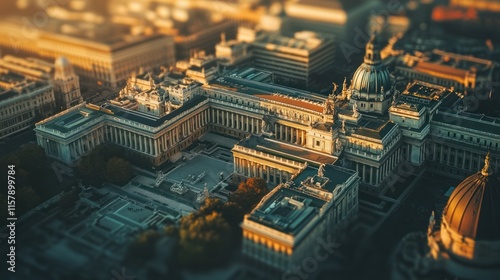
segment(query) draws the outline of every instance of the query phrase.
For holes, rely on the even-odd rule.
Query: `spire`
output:
[[[376,64],[380,63],[380,47],[379,43],[375,34],[372,34],[372,35],[366,46],[366,50],[365,54],[364,61],[367,64]]]
[[[226,43],[226,36],[225,32],[222,32],[221,35],[221,42],[222,44]]]
[[[485,163],[483,168],[481,172],[483,176],[488,176],[492,173],[490,165],[490,153],[489,150],[485,158]]]

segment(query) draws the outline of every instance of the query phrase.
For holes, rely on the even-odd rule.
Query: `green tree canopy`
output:
[[[88,184],[96,186],[104,182],[104,172],[106,165],[106,163],[103,157],[96,153],[90,153],[90,154],[83,156],[78,166],[78,172],[84,184]]]
[[[181,219],[179,230],[180,245],[179,260],[181,264],[192,269],[207,269],[221,264],[225,262],[229,256],[231,239],[230,227],[219,212],[213,212],[207,216],[191,214]]]
[[[132,169],[129,162],[121,158],[115,157],[111,157],[106,164],[105,173],[105,177],[107,181],[120,185],[124,185],[126,183],[131,179],[132,175]]]

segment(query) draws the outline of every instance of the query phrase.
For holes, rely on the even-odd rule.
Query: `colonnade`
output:
[[[375,186],[376,186],[382,182],[393,170],[401,161],[401,148],[397,148],[388,158],[385,159],[383,163],[379,165],[379,167],[369,165],[358,162],[355,162],[355,168],[361,178],[361,182]]]
[[[247,177],[259,177],[265,179],[268,183],[277,184],[287,182],[291,178],[292,174],[286,171],[260,163],[253,161],[237,157],[234,157],[234,168],[236,172]]]
[[[459,148],[455,146],[443,145],[437,143],[433,143],[431,148],[430,146],[429,160],[434,161],[441,164],[460,169],[467,170],[465,171],[475,172],[481,170],[484,162],[485,153],[479,153],[475,151],[471,150],[466,150],[461,147]],[[495,168],[499,166],[499,158],[492,157],[491,161],[491,165]]]
[[[276,139],[292,143],[303,146],[306,145],[306,131],[304,130],[293,127],[287,126],[278,123],[274,123],[274,128]]]
[[[261,132],[262,119],[254,117],[251,116],[216,108],[211,108],[210,113],[211,119],[213,124],[219,125],[238,130],[245,131],[250,133],[257,134]]]

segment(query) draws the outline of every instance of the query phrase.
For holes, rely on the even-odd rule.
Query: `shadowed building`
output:
[[[433,212],[430,218],[427,236],[427,242],[422,234],[411,233],[404,238],[397,252],[399,257],[394,266],[393,279],[446,279],[450,276],[460,279],[472,279],[491,280],[500,278],[500,176],[492,170],[489,155],[487,153],[482,170],[466,178],[452,192],[444,209],[441,217],[436,218]]]

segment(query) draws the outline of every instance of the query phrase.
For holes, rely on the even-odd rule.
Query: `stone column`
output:
[[[443,147],[441,144],[440,149],[440,157],[439,162],[442,163],[443,163]]]
[[[366,182],[367,180],[365,171],[366,169],[366,165],[362,164],[362,171],[363,169],[362,175],[363,173],[362,178],[363,182]]]
[[[373,167],[370,166],[370,174],[369,177],[370,175],[369,179],[370,177],[369,181],[370,179],[370,184],[374,185],[373,184]]]

